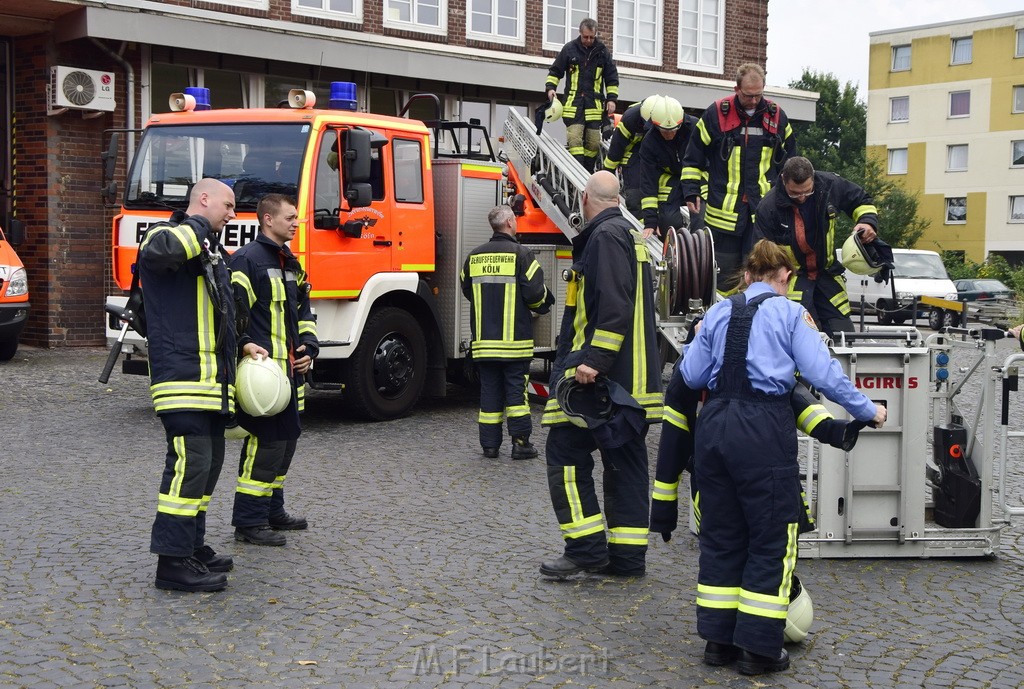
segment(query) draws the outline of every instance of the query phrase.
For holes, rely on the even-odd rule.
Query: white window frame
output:
[[[969,151],[968,144],[951,144],[947,146],[947,151],[946,172],[959,172],[968,170]],[[962,166],[958,166],[954,167],[954,156],[962,151],[964,160]]]
[[[580,21],[574,21],[572,17],[575,10],[571,7],[575,4],[587,4],[586,18],[596,18],[596,0],[558,0],[565,5],[567,13],[567,24],[565,28],[565,38],[559,42],[551,42],[547,40],[550,18],[551,5],[553,0],[544,0],[544,5],[542,35],[542,47],[545,49],[559,51],[567,43],[575,39],[578,35]],[[600,34],[600,24],[598,30]]]
[[[355,22],[362,22],[362,0],[353,0],[353,12],[350,13],[326,9],[323,7],[329,4],[329,0],[319,0],[321,7],[317,8],[304,7],[299,5],[299,0],[291,0],[291,8],[292,14],[300,16],[308,16],[321,18],[338,21]]]
[[[635,7],[638,1],[642,1],[649,4],[652,0],[616,0],[614,14],[612,31],[614,39],[614,45],[613,58],[617,61],[623,61],[658,66],[662,65],[663,45],[662,37],[664,25],[664,0],[653,0],[655,7],[655,55],[651,57],[643,56],[625,52],[621,49],[626,43],[626,38],[621,38],[618,29],[622,3],[629,3]],[[634,29],[637,27],[634,19]]]
[[[890,123],[904,123],[910,121],[909,102],[909,96],[890,97],[889,120]],[[906,119],[894,119],[894,106],[897,101],[904,101],[908,104],[906,108],[907,114]]]
[[[383,0],[383,27],[436,35],[447,35],[448,21],[448,5],[447,0],[438,0],[438,26],[421,23],[415,20],[411,21],[405,21],[388,18],[388,4],[391,0]],[[406,0],[411,4],[414,17],[418,14],[418,7],[421,0]]]
[[[212,4],[217,4],[226,5],[235,8],[241,8],[261,10],[269,10],[269,0],[207,0]]]
[[[972,64],[973,60],[973,36],[963,36],[961,37],[955,37],[951,39],[951,50],[950,65]],[[957,47],[961,45],[965,45],[969,46],[967,59],[960,60],[956,60]]]
[[[912,64],[912,46],[909,44],[904,44],[902,45],[893,45],[891,51],[891,71],[893,72],[910,71]],[[906,67],[897,67],[896,63],[897,59],[897,52],[902,49],[906,49]]]
[[[1015,57],[1019,58],[1024,57],[1024,28],[1016,29],[1015,35],[1016,39],[1015,46]]]
[[[721,74],[724,69],[725,0],[719,0],[718,7],[717,25],[715,29],[717,40],[715,48],[718,58],[715,64],[701,64],[700,55],[704,47],[701,38],[704,28],[701,22],[704,16],[703,5],[707,0],[696,0],[698,4],[698,42],[697,47],[698,63],[687,62],[682,59],[683,50],[682,41],[682,26],[683,10],[681,1],[679,8],[679,25],[677,32],[678,37],[677,42],[678,68],[693,71]]]
[[[1009,198],[1008,223],[1024,223],[1024,195],[1011,195]],[[1018,206],[1017,215],[1014,215],[1014,208],[1015,204]]]
[[[888,149],[888,161],[887,174],[892,175],[903,175],[908,174],[909,162],[909,152],[907,147],[901,148],[892,148]],[[902,169],[897,169],[894,165],[894,161],[899,159],[902,156]]]
[[[1024,168],[1024,162],[1018,163],[1014,162],[1017,157],[1021,157],[1024,161],[1024,140],[1011,140],[1011,153],[1010,168]],[[1021,156],[1015,156],[1015,149],[1020,148]]]
[[[1011,112],[1016,114],[1024,112],[1024,85],[1014,85],[1012,88],[1012,97]]]
[[[947,112],[947,119],[958,119],[970,117],[971,111],[971,106],[970,99],[971,94],[970,90],[960,90],[949,92]],[[957,94],[961,94],[966,92],[968,100],[968,108],[966,113],[956,115],[952,114],[952,108],[953,96]]]
[[[487,33],[472,31],[473,7],[474,0],[466,0],[465,10],[466,16],[466,39],[473,40],[521,46],[525,46],[525,10],[526,0],[512,0],[517,4],[516,25],[516,36],[505,36],[493,32]],[[495,28],[497,19],[493,9],[490,14],[492,29]],[[492,8],[497,7],[498,3],[496,0],[492,4]]]
[[[967,197],[945,197],[945,220],[944,224],[949,225],[962,225],[967,223]],[[956,201],[961,199],[963,200],[964,218],[960,219],[951,220],[950,215],[951,201]]]

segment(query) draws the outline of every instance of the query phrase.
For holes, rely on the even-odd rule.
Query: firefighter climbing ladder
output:
[[[505,152],[515,172],[538,206],[570,240],[577,235],[583,226],[581,197],[589,175],[560,143],[531,123],[515,109],[509,109],[504,128],[506,147]],[[684,315],[690,311],[708,307],[714,297],[715,273],[711,235],[706,229],[692,233],[682,228],[668,233],[665,243],[653,236],[646,240],[657,274],[659,327],[666,341],[678,351],[685,334]],[[639,233],[644,226],[620,203],[623,215]]]

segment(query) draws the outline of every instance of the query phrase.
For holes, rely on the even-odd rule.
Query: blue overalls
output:
[[[698,634],[706,640],[735,645],[760,655],[776,657],[782,647],[792,574],[797,560],[797,541],[801,507],[796,427],[789,394],[773,395],[752,388],[747,371],[747,350],[752,321],[760,303],[776,294],[760,294],[747,303],[744,293],[732,296],[732,312],[728,325],[723,363],[718,374],[716,387],[700,414],[695,437],[695,479],[700,489],[702,519],[699,534],[700,551],[697,602]]]

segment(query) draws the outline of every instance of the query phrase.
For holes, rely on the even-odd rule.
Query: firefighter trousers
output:
[[[841,275],[820,274],[813,280],[805,275],[794,275],[791,279],[787,296],[794,301],[798,301],[813,317],[821,330],[831,337],[838,331],[852,331],[854,327],[850,317],[851,309],[844,279]]]
[[[530,360],[519,359],[504,361],[475,361],[480,381],[480,406],[478,418],[479,436],[481,447],[488,448],[499,448],[502,443],[502,422],[506,419],[509,436],[513,438],[529,438],[532,431],[532,421],[527,394],[527,388]]]
[[[762,399],[741,399],[714,396],[702,409],[696,431],[695,478],[699,491],[701,514],[699,534],[700,551],[697,600],[698,633],[703,639],[741,647],[759,655],[777,656],[782,646],[792,576],[797,557],[797,539],[802,505],[797,457],[797,440],[792,408],[788,395],[769,402]]]
[[[603,466],[604,505],[608,528],[607,538],[593,478],[594,463],[593,452],[599,448],[590,430],[572,425],[551,426],[546,443],[546,457],[549,489],[553,506],[565,543],[565,556],[579,565],[597,564],[609,558],[611,567],[622,574],[644,571],[649,529],[649,474],[645,431],[619,448],[600,450]]]
[[[167,441],[167,453],[160,486],[156,518],[152,526],[150,551],[156,554],[177,557],[187,557],[204,544],[206,515],[207,507],[223,466],[225,449],[224,432],[227,416],[212,412],[174,412],[160,415]]]
[[[296,449],[297,440],[263,440],[251,434],[245,438],[241,450],[232,517],[232,526],[245,527],[268,525],[271,515],[279,515],[284,512],[283,485]]]
[[[577,113],[576,121],[563,120],[566,124],[566,136],[568,152],[590,173],[594,171],[601,142],[601,121],[582,121],[582,108]]]

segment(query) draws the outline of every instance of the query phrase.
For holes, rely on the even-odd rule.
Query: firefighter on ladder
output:
[[[615,112],[619,81],[617,70],[609,50],[597,37],[597,22],[588,17],[580,23],[578,37],[564,45],[550,67],[545,83],[545,93],[549,102],[557,98],[556,92],[560,79],[566,77],[565,96],[562,117],[566,127],[567,146],[570,154],[590,173],[594,171],[601,142],[601,130],[605,120]]]
[[[531,250],[519,244],[516,238],[516,218],[510,205],[498,205],[489,212],[488,221],[493,231],[491,239],[469,253],[460,276],[463,293],[470,302],[472,339],[470,353],[480,379],[479,439],[485,458],[497,458],[502,441],[502,422],[504,416],[512,442],[512,460],[537,458],[538,452],[530,442],[532,423],[527,395],[529,369],[533,356],[532,321],[531,312],[546,314],[556,299],[545,285],[543,271]]]

